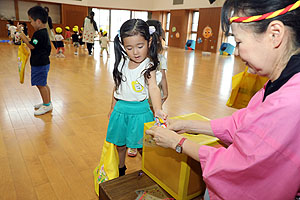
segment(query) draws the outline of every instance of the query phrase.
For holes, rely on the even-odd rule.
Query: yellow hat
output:
[[[76,24],[74,27],[75,28],[79,28]]]
[[[104,30],[103,35],[107,34],[107,31],[105,31]]]
[[[74,32],[78,32],[78,27],[75,27],[74,25],[73,30]]]
[[[85,30],[83,29],[85,28],[81,27],[81,31]]]
[[[65,27],[66,30],[70,30],[70,27],[68,26]]]
[[[54,30],[56,30],[56,33],[62,33],[62,28],[60,27],[58,27]]]

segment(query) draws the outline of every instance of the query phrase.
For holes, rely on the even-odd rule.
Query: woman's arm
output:
[[[211,136],[215,136],[212,130],[211,126],[210,121],[192,120],[182,120],[168,119],[167,125],[168,123],[168,129],[172,130],[178,133],[190,133],[203,134]]]

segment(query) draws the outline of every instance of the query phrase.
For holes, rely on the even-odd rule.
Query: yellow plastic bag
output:
[[[99,196],[99,184],[105,181],[113,179],[119,177],[119,166],[118,168],[119,163],[119,159],[117,150],[115,145],[106,141],[105,141],[103,145],[103,147],[100,162],[98,166],[94,169],[94,177],[95,191],[98,196]]]
[[[24,82],[25,67],[28,59],[29,57],[29,51],[27,49],[26,44],[22,42],[20,46],[19,45],[18,54],[18,66],[20,81],[21,84],[25,83]]]
[[[227,106],[240,109],[241,108],[247,107],[248,104],[253,95],[262,88],[267,81],[268,79],[267,77],[263,77],[255,74],[248,73],[248,67],[246,67],[245,71],[238,74],[232,77],[232,88],[231,95],[226,104]]]

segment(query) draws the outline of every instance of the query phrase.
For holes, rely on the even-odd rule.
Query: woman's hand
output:
[[[169,129],[156,126],[154,126],[148,130],[146,130],[146,134],[148,134],[152,136],[156,144],[162,147],[167,148],[175,149],[176,146],[181,139],[182,137],[173,131],[169,130]]]
[[[187,125],[186,127],[187,120],[180,120],[172,119],[168,119],[167,122],[167,128],[174,131],[178,133],[186,133],[188,132]]]
[[[159,117],[160,118],[164,121],[166,121],[168,116],[163,110],[157,110],[159,111],[155,111],[155,117]]]

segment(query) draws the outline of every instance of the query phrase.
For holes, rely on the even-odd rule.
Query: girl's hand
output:
[[[154,126],[148,130],[146,130],[146,134],[153,136],[153,139],[157,145],[158,145],[165,148],[170,148],[175,149],[176,146],[181,139],[183,137],[172,131],[168,129],[156,126]]]
[[[159,117],[160,118],[164,121],[166,121],[168,116],[163,110],[159,110],[155,112],[155,117]]]
[[[178,133],[187,133],[188,131],[187,126],[186,128],[186,124],[187,120],[180,120],[172,119],[168,119],[167,122],[167,128],[174,131]]]

